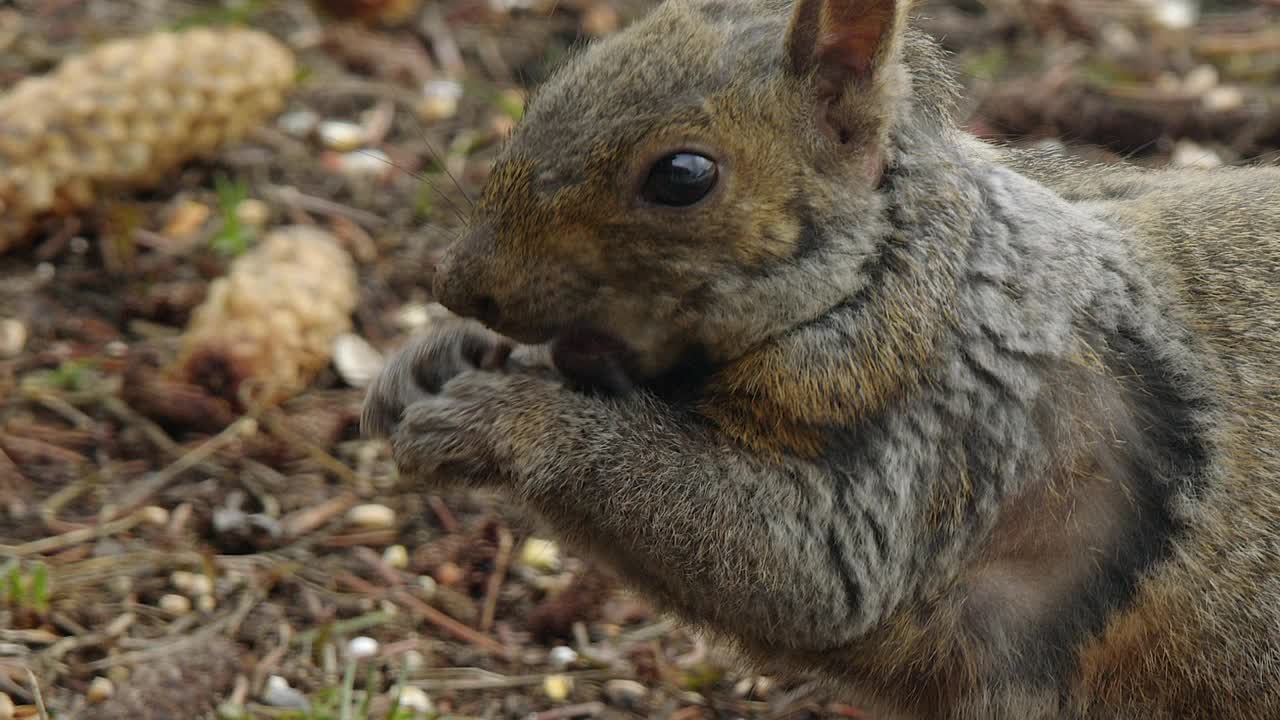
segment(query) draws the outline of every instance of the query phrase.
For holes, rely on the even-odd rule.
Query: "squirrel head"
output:
[[[644,18],[577,54],[536,91],[493,168],[465,235],[447,251],[436,271],[434,293],[445,306],[527,344],[577,337],[583,353],[609,353],[633,380],[644,384],[693,357],[713,364],[731,361],[773,335],[819,316],[860,289],[875,241],[888,233],[882,180],[893,155],[892,132],[905,119],[942,116],[912,101],[924,76],[937,59],[931,45],[913,50],[919,39],[907,26],[908,0],[668,0]]]

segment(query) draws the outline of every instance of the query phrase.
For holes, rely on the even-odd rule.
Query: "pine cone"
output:
[[[266,34],[255,30],[198,28],[179,33],[163,32],[113,41],[66,60],[52,73],[23,80],[0,97],[0,254],[24,237],[41,215],[76,211],[91,206],[100,192],[108,188],[153,183],[186,160],[209,154],[223,143],[243,137],[251,128],[283,109],[285,93],[295,78],[295,64],[290,50]]]
[[[240,388],[245,381],[252,381],[252,399],[268,402],[281,401],[305,387],[330,362],[334,340],[352,326],[350,318],[358,298],[357,274],[352,259],[331,234],[312,226],[291,226],[269,233],[258,246],[234,261],[227,275],[212,282],[206,300],[194,310],[184,340],[179,366],[183,380],[198,384],[235,403],[241,399]]]

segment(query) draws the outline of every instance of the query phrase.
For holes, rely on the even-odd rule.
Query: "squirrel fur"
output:
[[[575,55],[535,94],[488,180],[468,231],[437,268],[435,295],[469,321],[443,322],[394,358],[367,394],[363,425],[370,434],[387,436],[404,477],[500,489],[537,512],[569,543],[609,564],[662,608],[733,643],[764,670],[818,673],[881,718],[978,720],[1267,719],[1280,717],[1280,168],[1157,171],[1082,165],[1060,157],[987,145],[959,131],[950,116],[956,88],[936,42],[911,27],[906,0],[668,0],[633,25]],[[680,150],[714,159],[719,175],[707,196],[684,208],[644,202],[638,191],[658,159]],[[542,369],[518,363],[502,336],[552,352]],[[586,355],[554,352],[569,337],[588,338]]]

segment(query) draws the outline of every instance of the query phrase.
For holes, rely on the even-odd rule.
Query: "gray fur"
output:
[[[503,373],[457,367],[438,394],[414,390],[423,357],[456,357],[457,334],[439,333],[418,340],[369,392],[365,426],[388,437],[406,475],[502,488],[537,511],[570,543],[605,560],[663,607],[735,643],[762,666],[816,671],[888,717],[975,719],[1280,718],[1280,170],[1162,173],[1082,166],[979,144],[948,125],[950,93],[930,42],[913,34],[904,51],[913,90],[894,107],[888,179],[877,191],[851,190],[816,138],[798,130],[785,140],[806,163],[778,174],[806,189],[808,218],[825,243],[801,259],[776,258],[762,270],[710,263],[699,309],[659,318],[679,332],[644,345],[659,332],[623,323],[616,305],[637,299],[618,286],[584,301],[581,277],[555,281],[554,266],[538,270],[543,294],[527,322],[554,329],[561,314],[595,302],[620,336],[649,353],[651,370],[695,339],[718,369],[765,349],[796,376],[827,384],[855,410],[813,410],[823,454],[767,454],[734,439],[705,413],[727,399],[721,388],[688,401],[643,389],[618,398],[572,392],[556,378],[515,368]],[[642,23],[576,58],[537,98],[508,153],[543,169],[541,194],[553,199],[566,184],[615,182],[602,137],[620,159],[662,116],[628,111],[694,107],[708,94],[744,97],[740,109],[784,135],[802,122],[799,109],[758,104],[801,92],[776,69],[785,8],[774,1],[745,16],[731,5],[670,1]],[[502,197],[496,184],[481,211],[493,228],[519,227],[531,205]],[[769,394],[781,377],[731,390],[803,418],[806,411]],[[885,348],[896,349],[878,375],[847,367],[851,358],[882,358]],[[667,256],[689,253],[680,273],[695,273],[698,248],[662,246]],[[652,265],[659,295],[675,265]],[[690,37],[724,40],[691,48]]]

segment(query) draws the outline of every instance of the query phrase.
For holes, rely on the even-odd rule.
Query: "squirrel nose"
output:
[[[436,263],[432,286],[432,291],[437,301],[456,315],[473,318],[487,326],[492,327],[500,320],[499,304],[492,295],[476,290],[469,278],[475,272],[469,272],[468,263],[459,253],[452,249]]]

